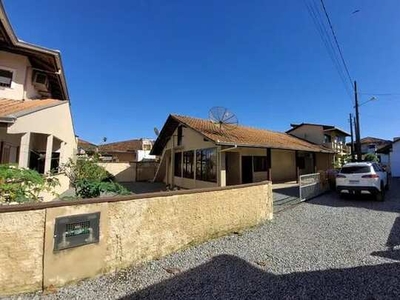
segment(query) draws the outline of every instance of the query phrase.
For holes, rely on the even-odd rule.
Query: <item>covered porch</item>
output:
[[[63,150],[66,143],[60,139],[51,134],[47,134],[30,132],[13,134],[7,133],[7,127],[3,126],[0,129],[0,162],[3,164],[16,164],[20,167],[35,170],[42,174],[58,173],[60,164],[61,162],[65,162],[65,158],[63,156]]]

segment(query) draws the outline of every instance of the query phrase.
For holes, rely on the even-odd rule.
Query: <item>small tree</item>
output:
[[[373,162],[379,162],[379,159],[376,154],[370,153],[369,153],[365,155],[364,161]]]
[[[70,159],[69,162],[62,167],[63,170],[70,180],[72,186],[74,187],[76,196],[83,198],[93,198],[101,196],[102,193],[130,194],[128,190],[114,181],[114,176],[105,169],[97,164],[95,159],[78,159],[76,162]]]
[[[13,165],[0,165],[0,202],[38,202],[42,200],[40,196],[41,192],[51,192],[55,196],[54,188],[59,184],[58,179],[53,177],[45,177],[34,170],[19,168]]]

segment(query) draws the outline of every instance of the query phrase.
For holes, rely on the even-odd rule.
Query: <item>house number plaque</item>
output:
[[[53,251],[58,251],[66,249],[99,242],[99,231],[100,211],[95,213],[85,214],[62,217],[56,218],[55,222],[54,237],[54,247]]]

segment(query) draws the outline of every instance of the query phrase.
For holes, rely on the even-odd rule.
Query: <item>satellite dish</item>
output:
[[[214,107],[209,110],[209,117],[210,121],[218,126],[220,130],[228,129],[233,129],[237,127],[238,123],[238,119],[234,113],[230,112],[227,108],[221,107]]]
[[[155,126],[154,129],[153,129],[156,136],[159,136],[159,131]]]

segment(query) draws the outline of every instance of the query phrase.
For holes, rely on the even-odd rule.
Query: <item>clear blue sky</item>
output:
[[[307,122],[331,124],[348,130],[348,115],[352,108],[352,101],[347,94],[308,13],[302,0],[271,1],[207,0],[190,1],[182,0],[117,0],[113,1],[75,0],[64,1],[44,0],[3,0],[12,24],[19,38],[32,43],[61,50],[70,94],[76,133],[82,138],[98,144],[104,135],[111,141],[143,137],[154,138],[153,127],[161,128],[168,115],[174,113],[206,118],[211,106],[224,106],[236,113],[241,124],[281,131],[289,130],[291,122]],[[360,93],[400,93],[400,0],[324,0],[329,12],[352,77],[358,81]],[[391,97],[383,96],[361,107],[361,134],[391,139],[400,135],[400,95]],[[361,95],[361,102],[369,99],[372,95]]]

